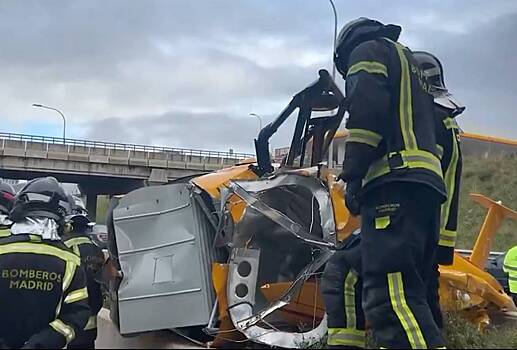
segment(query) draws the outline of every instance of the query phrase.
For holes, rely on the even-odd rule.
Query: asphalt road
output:
[[[102,309],[98,318],[98,335],[96,343],[96,348],[101,349],[143,349],[147,348],[152,349],[200,349],[202,348],[190,342],[170,331],[159,331],[146,333],[130,337],[122,337],[118,332],[116,327],[111,321],[109,317],[109,311],[106,309]]]

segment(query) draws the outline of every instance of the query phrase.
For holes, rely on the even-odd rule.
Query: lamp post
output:
[[[334,60],[334,54],[336,46],[337,34],[337,13],[333,0],[329,0],[330,3],[333,11],[334,17],[334,33],[333,42],[332,61],[331,59],[332,65],[332,77],[334,82],[335,82],[335,78],[336,68]],[[328,153],[328,166],[329,168],[333,168],[333,159],[334,143],[333,139],[330,143]]]
[[[66,120],[64,114],[59,110],[55,108],[47,106],[40,104],[34,104],[31,106],[40,108],[49,109],[58,112],[61,116],[63,120],[63,143],[65,143],[66,133]]]
[[[334,17],[334,32],[333,43],[332,62],[332,67],[333,65],[332,74],[333,79],[335,82],[335,75],[336,69],[334,61],[334,54],[336,46],[337,36],[337,13],[333,0],[329,0],[330,3],[333,11]]]
[[[256,117],[259,121],[260,128],[259,133],[261,129],[262,131],[262,117],[260,115],[253,113],[249,113],[250,116],[252,116]]]

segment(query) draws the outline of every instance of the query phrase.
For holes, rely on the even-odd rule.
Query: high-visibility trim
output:
[[[91,330],[97,328],[97,316],[90,316],[86,325],[84,329],[85,330]]]
[[[363,129],[349,129],[349,136],[346,140],[346,142],[364,143],[371,146],[377,148],[382,139],[382,136],[376,133],[369,130]]]
[[[65,337],[66,341],[66,345],[75,339],[75,332],[73,328],[65,324],[65,323],[58,319],[56,319],[49,324],[55,331],[61,334]]]
[[[512,271],[513,272],[517,272],[517,266],[511,266],[504,264],[503,267],[504,272],[508,272]]]
[[[72,264],[71,262],[67,262],[66,266],[65,275],[64,275],[62,287],[63,287],[63,292],[67,291],[72,281],[76,271],[76,269],[78,265]]]
[[[403,150],[398,153],[402,160],[403,164],[393,169],[412,168],[420,168],[429,170],[433,172],[441,178],[443,178],[440,161],[435,155],[429,152],[421,150]],[[391,170],[388,160],[388,156],[385,156],[372,163],[363,181],[367,183],[378,177],[388,174]]]
[[[375,228],[378,229],[384,229],[388,227],[390,223],[390,217],[388,216],[382,216],[384,217],[379,217],[375,218]]]
[[[355,297],[356,299],[355,291],[355,287],[358,280],[357,274],[352,270],[350,270],[347,275],[345,279],[344,286],[344,303],[346,319],[346,324],[347,328],[351,329],[355,329],[357,325],[356,314],[356,310]]]
[[[427,347],[426,343],[419,325],[413,313],[406,302],[402,276],[400,272],[392,273],[387,274],[390,299],[392,307],[402,325],[412,349],[426,349]]]
[[[47,255],[56,257],[68,262],[70,262],[76,265],[80,265],[80,259],[74,254],[50,245],[38,243],[28,242],[18,242],[16,243],[12,243],[8,245],[0,246],[0,255],[4,254],[15,253],[22,253]]]
[[[0,237],[9,237],[11,234],[10,230],[6,229],[2,229],[4,230],[0,230]]]
[[[443,229],[440,231],[439,244],[441,246],[454,248],[456,244],[457,235],[457,231]]]
[[[459,127],[455,119],[453,118],[448,117],[443,120],[444,126],[445,124],[446,129],[455,129],[453,130],[459,129]]]
[[[386,65],[380,62],[372,61],[360,61],[351,66],[347,72],[346,77],[359,72],[362,71],[372,74],[381,74],[388,78],[388,73]]]
[[[81,289],[73,291],[69,293],[68,294],[64,300],[65,304],[69,304],[89,298],[88,297],[87,287]]]
[[[451,158],[449,165],[445,172],[444,179],[445,184],[447,192],[447,197],[446,202],[442,204],[441,211],[441,230],[445,232],[449,219],[449,217],[453,203],[453,199],[456,188],[456,175],[459,157],[459,148],[457,140],[455,135],[456,135],[454,130],[451,130],[452,151]],[[444,245],[450,247],[450,243],[449,245]],[[454,248],[455,244],[451,246]]]
[[[439,159],[442,159],[443,157],[444,152],[444,148],[440,145],[437,144],[437,150]]]
[[[413,128],[413,118],[411,84],[411,80],[409,64],[404,52],[404,47],[400,44],[396,42],[392,42],[396,47],[400,62],[401,68],[400,93],[399,110],[400,126],[406,151],[407,150],[414,150],[418,149],[416,138]]]
[[[91,242],[89,238],[85,237],[77,237],[68,240],[63,243],[69,248],[83,244],[90,244]]]
[[[366,335],[364,330],[359,330],[352,328],[329,328],[328,330],[327,345],[334,346],[353,346],[361,348],[366,348]]]

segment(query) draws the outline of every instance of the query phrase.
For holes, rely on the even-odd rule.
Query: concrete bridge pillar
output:
[[[86,208],[88,211],[90,219],[94,223],[96,219],[97,209],[97,194],[95,193],[87,193],[86,196]]]

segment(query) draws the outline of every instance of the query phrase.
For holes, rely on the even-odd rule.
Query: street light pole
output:
[[[331,59],[332,65],[332,78],[335,83],[336,65],[335,67],[334,56],[336,46],[337,36],[337,13],[333,0],[329,0],[330,3],[333,11],[334,17],[334,33],[333,42],[332,61]],[[334,143],[333,139],[330,143],[328,153],[328,166],[329,168],[333,168],[333,159]]]
[[[64,114],[59,110],[55,108],[47,106],[40,104],[34,104],[31,106],[40,108],[49,109],[58,112],[61,116],[63,120],[63,143],[65,143],[66,135],[66,120]]]
[[[249,113],[250,116],[254,116],[254,117],[258,118],[260,127],[260,130],[258,131],[262,130],[262,117],[260,115],[253,113]]]
[[[334,54],[336,46],[337,36],[337,13],[333,0],[329,0],[330,3],[333,11],[334,17],[334,34],[333,43],[332,62],[332,67],[333,65],[332,74],[333,79],[335,82],[335,75],[336,69],[334,61]]]

